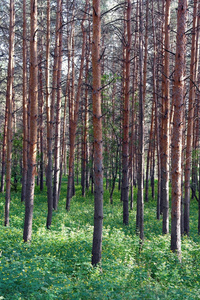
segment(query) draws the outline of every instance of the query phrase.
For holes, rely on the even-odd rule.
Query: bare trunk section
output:
[[[13,94],[14,60],[14,26],[15,22],[14,5],[14,0],[10,0],[10,23],[9,30],[10,28],[9,35],[9,52],[8,73],[7,85],[6,100],[7,104],[6,104],[8,111],[7,133],[7,147],[6,168],[6,185],[5,206],[5,221],[4,225],[9,227],[9,219],[10,203],[11,197],[10,199],[11,181],[11,170],[12,148],[12,134],[13,114],[12,116],[13,110]]]
[[[147,157],[146,177],[145,195],[145,201],[148,202],[149,200],[149,169],[151,158],[153,147],[153,142],[154,124],[154,117],[155,107],[155,103],[156,102],[152,101],[152,105],[151,120],[151,125],[149,137],[149,145]]]
[[[56,114],[56,118],[55,135],[55,139],[54,160],[54,178],[53,197],[53,206],[54,210],[58,210],[57,209],[59,198],[59,188],[60,168],[60,140],[61,120],[61,94],[62,96],[61,87],[61,80],[62,60],[62,2],[63,1],[59,0],[58,9],[59,9],[58,13],[59,23],[58,34],[59,36],[58,41],[59,39],[58,50],[58,60],[57,81],[57,95]]]
[[[127,38],[125,48],[125,76],[124,97],[123,120],[123,133],[122,156],[122,190],[123,212],[123,223],[128,226],[129,220],[129,106],[130,84],[130,62],[131,40],[131,1],[127,0],[127,20],[126,24],[127,32]]]
[[[138,149],[139,147],[138,166],[138,186],[137,203],[138,209],[137,208],[138,217],[137,215],[139,235],[142,243],[144,239],[144,206],[143,191],[144,185],[143,187],[144,181],[143,183],[144,171],[144,108],[143,87],[143,33],[143,11],[142,13],[143,5],[143,0],[140,0],[139,3],[139,140]]]
[[[190,74],[190,79],[189,100],[188,114],[187,135],[186,153],[185,174],[185,191],[184,212],[184,233],[188,235],[189,235],[189,222],[190,202],[190,183],[191,167],[192,155],[193,135],[194,113],[194,106],[195,88],[194,84],[195,80],[195,55],[196,41],[195,43],[196,37],[196,25],[197,17],[196,19],[197,13],[197,0],[194,1],[193,18],[192,43],[191,50]]]
[[[92,54],[92,61],[93,83],[92,103],[93,105],[93,120],[94,142],[94,187],[95,191],[94,196],[94,228],[93,235],[92,258],[92,265],[95,266],[101,261],[102,243],[103,214],[103,168],[102,145],[102,123],[101,100],[101,61],[100,57],[101,23],[100,0],[93,0],[93,31]]]
[[[24,242],[31,240],[32,230],[33,209],[34,201],[34,189],[35,185],[36,165],[37,143],[37,126],[38,104],[38,77],[37,54],[37,0],[30,0],[30,18],[31,16],[30,24],[31,28],[30,29],[30,150],[28,158],[27,186],[26,195],[25,208],[25,212],[24,231],[23,236]]]
[[[26,29],[26,0],[23,0],[23,162],[22,179],[22,183],[21,202],[25,201],[26,194],[27,176],[27,140],[28,134],[27,130],[28,126],[27,121],[28,123],[27,116],[27,56]]]
[[[7,130],[8,114],[8,109],[7,102],[6,100],[5,114],[4,131],[3,137],[2,154],[2,162],[1,179],[1,187],[0,191],[3,192],[4,192],[5,181],[6,159],[7,140]]]
[[[165,41],[164,64],[164,74],[163,78],[164,84],[163,105],[162,126],[162,153],[161,157],[162,173],[161,178],[162,176],[162,181],[163,215],[163,233],[166,234],[169,232],[169,163],[170,153],[169,149],[170,145],[170,89],[169,75],[170,77],[169,63],[170,55],[169,57],[170,45],[170,4],[171,0],[166,0],[165,15]]]
[[[85,91],[85,101],[84,105],[85,109],[84,120],[83,119],[84,124],[83,129],[82,151],[82,176],[81,180],[82,188],[82,196],[85,196],[86,182],[87,175],[86,173],[88,161],[88,140],[87,142],[88,136],[88,85],[88,81],[89,63],[89,59],[90,49],[89,42],[88,40],[88,45],[86,53],[86,59],[85,78],[85,86],[86,84]]]
[[[174,82],[174,98],[173,102],[174,108],[173,131],[172,140],[172,198],[171,221],[171,250],[178,253],[179,259],[181,259],[181,193],[181,188],[182,160],[181,162],[182,154],[182,146],[183,124],[182,126],[183,118],[183,111],[184,97],[183,93],[184,89],[185,58],[186,44],[186,34],[187,6],[187,0],[179,0],[178,6],[177,21],[177,28],[176,51],[175,65]]]

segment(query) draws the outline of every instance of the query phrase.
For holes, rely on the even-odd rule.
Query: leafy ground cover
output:
[[[20,202],[20,192],[12,194],[12,199],[10,217],[10,228],[3,227],[4,209],[4,195],[0,195],[0,299],[10,300],[15,299],[111,299],[200,299],[200,238],[197,233],[197,218],[198,210],[196,200],[191,202],[191,234],[189,238],[184,237],[182,241],[182,263],[178,262],[176,255],[170,251],[170,235],[162,236],[162,220],[156,220],[156,203],[152,200],[145,204],[145,240],[142,250],[139,249],[139,239],[135,232],[135,209],[130,214],[130,226],[122,226],[122,206],[119,193],[115,191],[113,199],[113,205],[109,204],[108,194],[105,190],[102,265],[98,268],[91,268],[91,254],[93,227],[93,197],[89,192],[85,198],[81,197],[81,191],[79,186],[75,195],[72,200],[70,213],[65,211],[66,186],[64,182],[62,190],[58,211],[53,213],[53,223],[50,231],[45,228],[47,206],[46,191],[41,193],[36,187],[35,199],[32,242],[25,244],[22,239],[24,211],[24,204]]]

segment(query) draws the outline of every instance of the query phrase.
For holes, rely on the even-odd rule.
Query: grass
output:
[[[0,299],[12,300],[21,299],[103,299],[188,299],[200,299],[200,238],[197,233],[197,218],[198,210],[196,200],[191,202],[191,234],[189,238],[184,237],[182,241],[182,263],[179,262],[175,254],[170,251],[170,235],[162,236],[162,220],[156,220],[156,203],[152,200],[145,204],[145,240],[141,253],[139,249],[139,240],[135,232],[135,209],[130,214],[130,226],[122,226],[122,206],[119,193],[115,191],[113,198],[114,204],[110,206],[108,194],[105,190],[104,199],[104,220],[102,261],[101,268],[91,268],[91,256],[93,225],[93,198],[89,191],[85,199],[81,195],[81,189],[78,185],[76,195],[72,199],[70,212],[66,212],[65,208],[66,188],[66,182],[62,188],[58,211],[53,212],[53,222],[50,230],[45,229],[47,209],[46,191],[41,193],[36,186],[35,198],[32,243],[24,243],[22,239],[23,229],[24,205],[20,201],[20,192],[12,194],[12,199],[10,215],[10,227],[6,228],[2,225],[4,216],[4,195],[0,195]]]

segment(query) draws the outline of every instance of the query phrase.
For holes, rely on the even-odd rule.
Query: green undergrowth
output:
[[[20,202],[20,193],[12,193],[12,199],[10,213],[10,227],[6,228],[3,226],[4,210],[4,195],[0,195],[0,299],[12,300],[19,299],[100,299],[200,299],[200,239],[197,233],[197,223],[198,207],[195,199],[191,204],[191,234],[189,238],[184,237],[182,241],[182,262],[180,263],[175,254],[170,251],[170,235],[162,236],[162,220],[156,220],[156,203],[152,200],[145,204],[145,240],[141,250],[139,240],[135,230],[135,201],[134,210],[130,212],[130,226],[122,226],[122,205],[119,192],[115,191],[113,197],[113,205],[109,205],[109,193],[105,190],[104,197],[104,219],[103,238],[102,261],[101,266],[94,269],[91,265],[91,255],[93,228],[93,197],[89,191],[84,199],[81,195],[81,189],[79,185],[76,189],[76,194],[72,199],[70,212],[66,212],[65,208],[66,194],[66,182],[63,183],[58,210],[53,212],[53,216],[51,230],[45,229],[47,209],[47,202],[46,191],[41,192],[36,186],[34,210],[32,243],[24,243],[22,239],[23,231],[24,204]]]

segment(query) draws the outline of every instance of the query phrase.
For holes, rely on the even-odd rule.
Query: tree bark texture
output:
[[[173,103],[174,107],[173,132],[172,139],[172,198],[171,221],[171,250],[177,253],[180,259],[181,259],[181,196],[181,185],[182,163],[181,159],[182,155],[182,143],[183,127],[182,123],[183,121],[183,106],[184,102],[183,100],[185,65],[186,39],[186,34],[187,6],[187,0],[179,0],[178,6],[177,21],[177,27],[176,50],[175,64],[174,85],[174,90],[173,88],[174,95],[174,99]]]
[[[192,40],[191,52],[190,73],[190,83],[189,96],[188,117],[187,132],[186,153],[185,174],[185,191],[184,212],[184,233],[188,235],[189,235],[189,222],[190,200],[190,183],[191,167],[192,155],[193,135],[194,113],[194,108],[195,88],[194,84],[195,80],[195,59],[196,37],[197,5],[197,0],[194,1],[193,18]]]
[[[8,73],[7,85],[6,100],[7,104],[6,104],[8,111],[7,133],[7,146],[6,167],[6,185],[5,206],[5,221],[4,225],[9,227],[9,219],[10,203],[11,197],[10,199],[11,181],[11,171],[12,149],[12,134],[13,114],[12,116],[13,110],[13,90],[14,68],[14,25],[15,21],[14,6],[14,0],[10,0],[10,18],[9,45],[9,52]]]
[[[138,161],[138,188],[137,203],[138,209],[137,211],[138,215],[137,220],[138,218],[138,228],[141,242],[142,241],[144,240],[144,205],[143,192],[144,184],[143,180],[144,174],[144,109],[143,88],[143,11],[142,13],[143,5],[143,0],[140,0],[139,3],[139,141],[138,146],[139,150]]]
[[[46,227],[49,228],[51,223],[52,216],[53,202],[52,181],[52,144],[51,121],[51,114],[50,93],[50,0],[47,0],[47,24],[46,45],[46,103],[47,125],[47,158],[48,158],[46,174],[47,192],[48,213]]]
[[[34,189],[35,185],[36,165],[37,143],[37,128],[38,106],[38,77],[37,54],[37,0],[31,0],[30,3],[30,64],[30,123],[30,150],[28,158],[27,186],[25,205],[25,214],[24,229],[23,238],[25,242],[31,240],[32,230],[33,209],[34,201]]]
[[[128,226],[129,220],[129,106],[130,84],[130,62],[131,40],[131,1],[129,0],[127,2],[127,13],[126,11],[127,16],[126,20],[127,20],[126,24],[127,39],[125,39],[125,73],[124,96],[123,119],[123,131],[122,152],[122,190],[123,212],[123,223]]]
[[[23,0],[23,161],[22,180],[22,184],[21,201],[25,201],[26,194],[27,176],[27,140],[28,134],[27,130],[28,126],[27,121],[28,123],[27,116],[27,67],[27,45],[26,38],[27,38],[26,31],[26,0]]]
[[[93,27],[92,50],[93,90],[92,93],[93,117],[94,146],[94,228],[93,235],[92,258],[92,265],[95,266],[101,261],[102,243],[103,212],[103,168],[102,145],[102,123],[101,100],[101,63],[100,54],[101,32],[101,21],[100,0],[93,0]]]
[[[54,165],[54,177],[53,196],[53,206],[54,210],[58,210],[57,209],[59,198],[59,188],[60,168],[60,145],[61,117],[61,98],[62,94],[61,87],[61,80],[62,60],[62,2],[63,1],[59,0],[58,6],[59,12],[58,10],[59,17],[58,15],[59,21],[58,36],[59,34],[58,43],[58,60],[57,81],[57,93],[56,114],[56,119],[55,134]]]
[[[165,13],[165,38],[164,61],[164,74],[163,78],[164,84],[163,103],[162,128],[162,152],[161,156],[162,188],[162,193],[161,193],[163,200],[163,233],[166,234],[169,232],[169,168],[170,150],[169,152],[170,146],[170,89],[170,83],[169,79],[170,73],[169,66],[170,54],[169,56],[170,46],[170,6],[171,0],[166,0]]]

